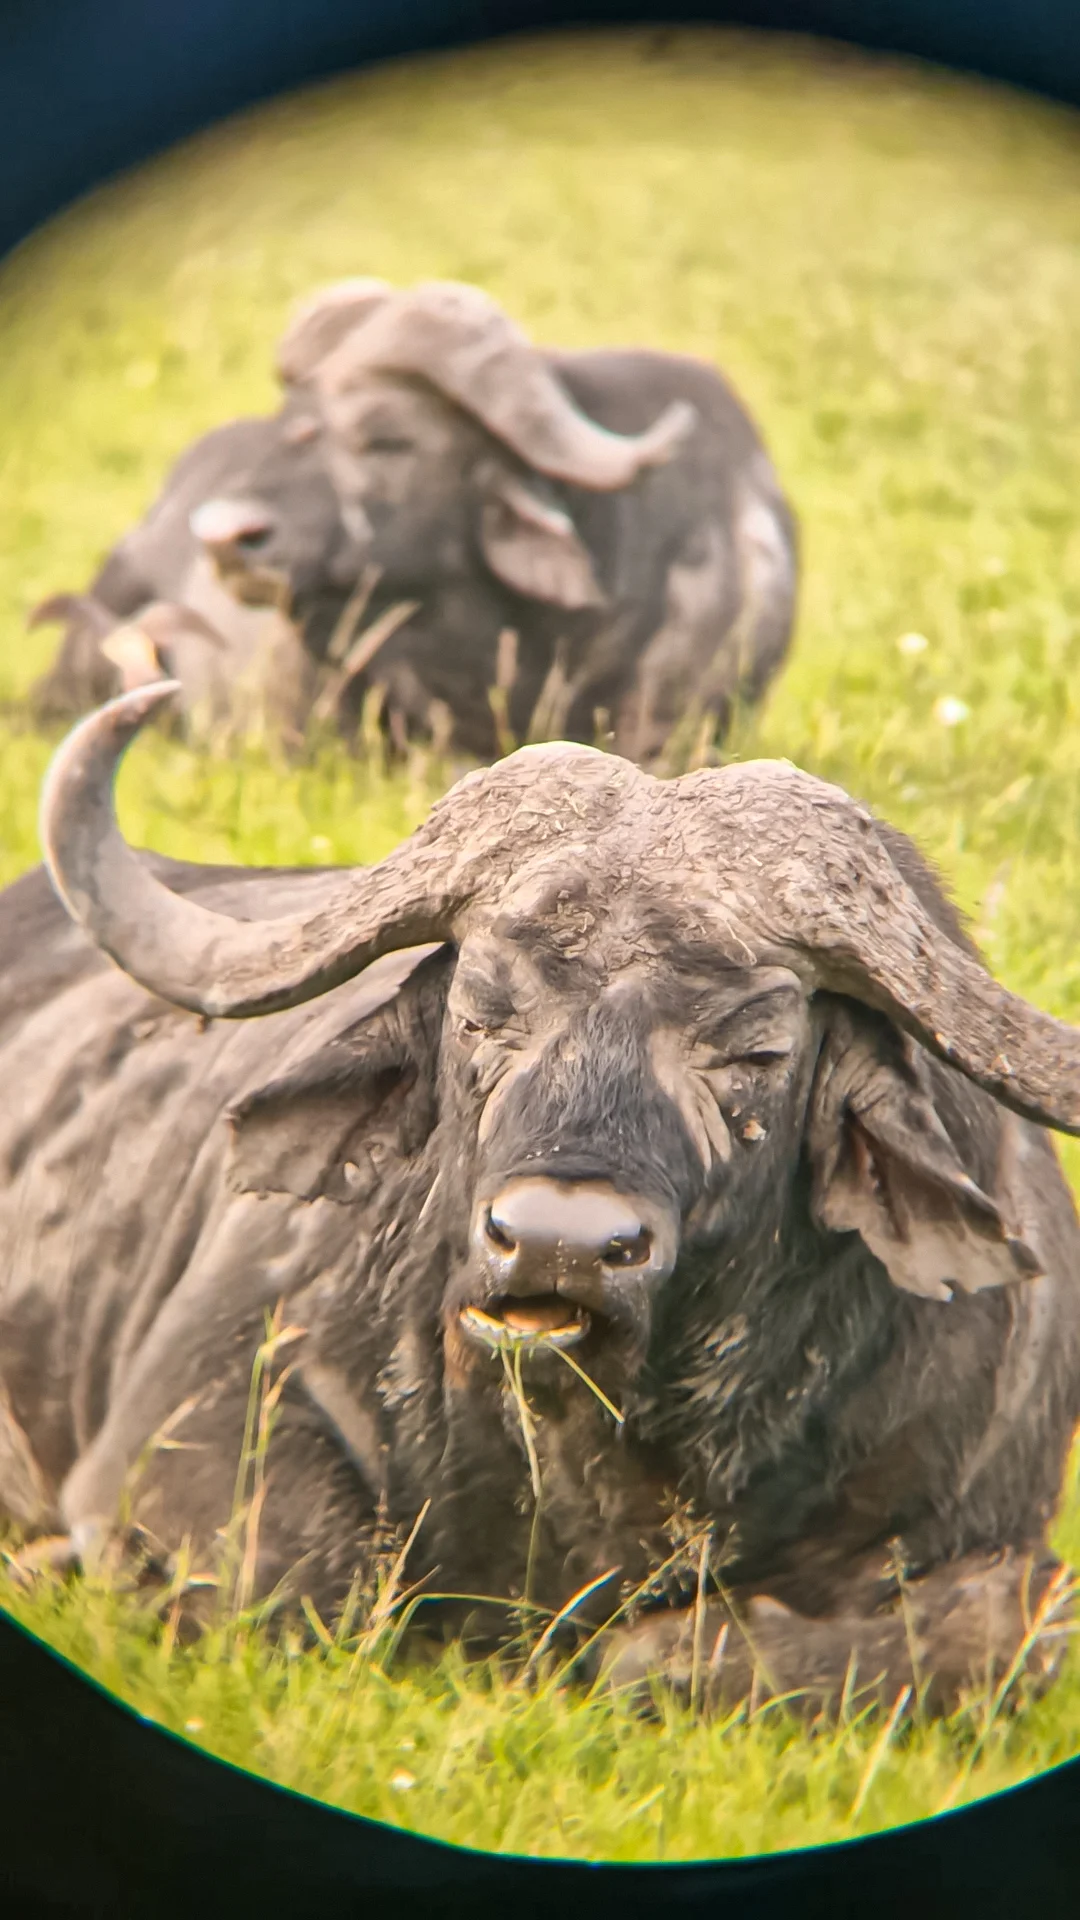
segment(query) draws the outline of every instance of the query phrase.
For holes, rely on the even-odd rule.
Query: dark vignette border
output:
[[[725,22],[826,36],[870,48],[920,57],[1021,85],[1070,102],[1080,102],[1080,9],[1074,0],[675,0],[487,0],[0,0],[0,255],[76,194],[224,116],[281,91],[362,63],[489,38],[552,28],[679,20]]]

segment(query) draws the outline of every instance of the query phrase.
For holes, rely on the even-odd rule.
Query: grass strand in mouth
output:
[[[539,1536],[542,1488],[538,1456],[535,1445],[535,1431],[521,1375],[522,1349],[519,1345],[513,1349],[513,1361],[506,1346],[500,1346],[499,1351],[505,1378],[517,1408],[529,1464],[534,1504],[527,1554],[523,1594],[526,1605],[530,1604],[532,1599],[535,1559]]]
[[[521,1376],[521,1347],[514,1349],[513,1362],[505,1348],[499,1349],[506,1381],[517,1408],[525,1447],[528,1459],[532,1486],[535,1499],[538,1505],[541,1497],[541,1480],[538,1457],[535,1444],[535,1431]]]
[[[611,1414],[617,1425],[622,1426],[625,1421],[625,1415],[619,1411],[598,1385],[580,1364],[563,1348],[555,1347],[554,1350],[559,1356],[587,1386],[607,1411]]]

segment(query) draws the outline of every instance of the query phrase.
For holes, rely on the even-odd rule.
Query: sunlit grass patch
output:
[[[629,1698],[542,1679],[524,1687],[497,1661],[468,1661],[453,1644],[418,1661],[406,1649],[387,1659],[387,1635],[302,1646],[298,1634],[278,1641],[240,1619],[218,1628],[192,1647],[170,1643],[158,1607],[93,1576],[67,1586],[48,1580],[29,1593],[0,1578],[1,1601],[14,1618],[152,1722],[280,1784],[360,1813],[457,1843],[503,1851],[584,1858],[681,1860],[822,1844],[936,1814],[1013,1784],[1080,1751],[1080,1670],[1075,1653],[1046,1699],[992,1715],[985,1697],[948,1721],[898,1727],[854,1707],[845,1724],[804,1727],[779,1705],[705,1721],[659,1692],[648,1718]]]

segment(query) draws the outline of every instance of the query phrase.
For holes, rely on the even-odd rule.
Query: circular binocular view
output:
[[[227,123],[88,197],[3,265],[0,847],[0,1605],[151,1722],[278,1784],[437,1839],[516,1855],[671,1862],[816,1846],[941,1813],[1016,1783],[1080,1751],[1080,1670],[1072,1642],[1080,1518],[1072,1440],[1080,1413],[1080,600],[1080,122],[1021,94],[797,39],[660,29],[513,43],[351,75]]]

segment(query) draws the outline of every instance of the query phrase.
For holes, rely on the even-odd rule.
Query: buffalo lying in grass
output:
[[[1080,1038],[993,982],[913,846],[836,789],[781,763],[737,764],[665,782],[587,746],[530,747],[458,783],[415,835],[375,867],[328,873],[198,869],[130,852],[116,831],[109,792],[117,759],[163,693],[147,688],[85,720],[56,756],[43,799],[43,841],[69,919],[40,870],[13,885],[0,906],[3,983],[3,1499],[12,1516],[85,1556],[114,1523],[127,1485],[134,1521],[167,1552],[186,1539],[204,1560],[230,1515],[255,1351],[277,1302],[292,1332],[259,1534],[256,1589],[339,1607],[382,1522],[419,1527],[410,1561],[456,1594],[521,1595],[556,1610],[595,1581],[575,1616],[599,1624],[671,1554],[671,1523],[711,1532],[709,1552],[603,1642],[623,1676],[687,1660],[690,1629],[717,1697],[745,1694],[757,1665],[771,1686],[835,1696],[847,1679],[897,1690],[926,1673],[935,1705],[1010,1661],[1060,1572],[1045,1543],[1080,1402],[1080,1226],[1045,1127],[1080,1133]]]
[[[794,618],[797,564],[794,520],[752,421],[722,378],[702,361],[651,351],[544,352],[532,346],[494,302],[476,288],[437,282],[399,291],[372,280],[330,287],[299,310],[278,351],[286,402],[275,419],[239,423],[201,441],[176,468],[152,514],[113,552],[88,597],[50,602],[45,611],[72,621],[59,661],[36,695],[39,712],[77,712],[128,684],[100,650],[112,616],[131,617],[139,598],[190,607],[222,631],[221,658],[179,633],[161,657],[192,697],[213,669],[227,678],[245,658],[229,607],[268,601],[290,612],[314,666],[342,681],[337,717],[353,725],[366,692],[380,685],[394,738],[451,729],[457,749],[491,759],[504,736],[593,740],[599,725],[630,758],[651,763],[680,735],[716,736],[727,727],[736,699],[758,700],[786,654]],[[316,673],[297,704],[307,711],[318,697]]]
[[[183,684],[185,709],[216,725],[232,719],[239,707],[251,712],[251,696],[273,686],[272,714],[279,730],[291,735],[301,731],[315,693],[317,659],[357,578],[360,562],[347,537],[325,467],[316,421],[298,393],[289,393],[275,416],[232,421],[197,440],[174,466],[150,512],[114,547],[85,593],[52,595],[33,611],[31,625],[63,624],[65,632],[55,660],[30,691],[30,711],[43,725],[73,718],[124,690],[173,675]],[[243,488],[256,470],[267,501],[289,519],[293,583],[306,611],[303,629],[290,620],[278,575],[252,567],[242,592],[215,567],[190,525],[191,517],[210,491]],[[294,660],[283,678],[282,657]]]

